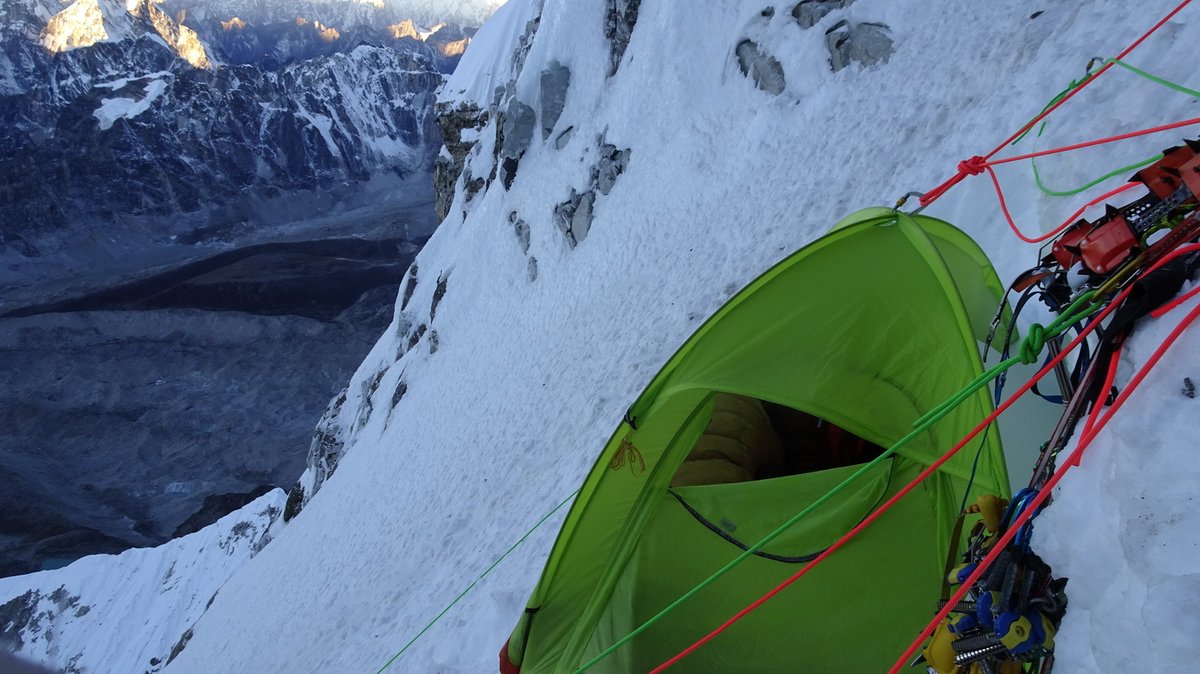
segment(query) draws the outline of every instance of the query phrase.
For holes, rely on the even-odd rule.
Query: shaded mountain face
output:
[[[433,97],[473,34],[488,2],[464,1],[441,8],[422,2],[282,2],[178,0],[4,0],[0,5],[0,367],[9,374],[0,396],[0,481],[0,576],[68,562],[82,555],[156,544],[197,529],[274,485],[292,485],[302,470],[315,423],[387,323],[392,299],[412,258],[433,228],[431,172],[441,142]]]
[[[363,182],[380,175],[406,177],[429,171],[442,141],[432,113],[433,94],[453,67],[470,32],[450,25],[426,30],[411,21],[337,26],[298,16],[257,24],[237,16],[187,12],[186,3],[155,4],[147,1],[78,0],[71,6],[33,0],[6,1],[0,43],[0,257],[6,264],[0,282],[20,283],[20,271],[79,243],[81,231],[103,230],[110,241],[193,242],[220,239],[296,217],[273,206],[292,193],[321,191],[336,201],[353,202]]]

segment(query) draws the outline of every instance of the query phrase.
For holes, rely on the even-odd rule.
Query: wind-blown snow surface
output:
[[[535,106],[543,69],[556,61],[572,71],[564,110],[549,141],[537,137],[522,158],[510,192],[495,181],[468,202],[461,182],[451,214],[421,253],[412,296],[398,299],[396,319],[354,377],[342,416],[351,433],[337,473],[289,526],[224,587],[169,672],[375,672],[560,499],[573,492],[626,407],[675,348],[736,290],[849,212],[939,183],[964,157],[985,152],[1036,112],[1096,55],[1111,55],[1177,3],[1173,1],[1064,3],[860,0],[804,31],[791,18],[792,3],[742,0],[704,5],[672,0],[644,0],[619,70],[610,78],[604,2],[549,1],[513,93]],[[1200,661],[1194,618],[1178,609],[1195,591],[1195,509],[1159,502],[1162,481],[1191,493],[1200,478],[1198,462],[1180,460],[1198,416],[1195,402],[1178,395],[1180,370],[1196,369],[1192,336],[1121,414],[1126,421],[1103,436],[1040,527],[1039,540],[1067,533],[1085,515],[1098,532],[1084,543],[1064,544],[1051,556],[1072,578],[1072,610],[1062,632],[1057,672],[1163,671]],[[493,672],[498,652],[540,571],[561,513],[476,587],[391,667],[402,672]],[[1115,70],[1056,113],[1040,144],[1046,147],[1194,116],[1197,101]],[[1018,244],[1004,226],[986,178],[969,179],[928,211],[966,229],[988,250],[1005,280],[1036,261],[1036,247]],[[554,206],[588,187],[599,138],[630,151],[629,165],[610,192],[596,197],[589,235],[572,249],[553,221]],[[840,19],[887,24],[897,51],[884,64],[831,71],[823,32]],[[1045,159],[1039,167],[1054,187],[1070,186],[1178,142],[1176,134]],[[1132,63],[1194,86],[1191,49],[1200,20],[1190,8],[1131,57]],[[1083,200],[1050,200],[1033,193],[1027,165],[1001,168],[1015,214],[1030,232],[1057,224]],[[779,61],[787,82],[777,97],[760,90],[739,72],[734,49],[747,38]],[[1137,496],[1098,506],[1114,490],[1139,490],[1145,478],[1127,473],[1148,464],[1171,480],[1156,478],[1144,511]],[[470,163],[474,176],[487,176],[495,115]],[[1128,366],[1136,365],[1152,348],[1157,328],[1134,338]],[[1116,654],[1157,650],[1159,668],[1125,664]],[[528,224],[528,253],[510,217]],[[528,12],[535,0],[511,0],[512,12]],[[1140,515],[1162,520],[1153,534]],[[1124,631],[1139,620],[1146,632]]]

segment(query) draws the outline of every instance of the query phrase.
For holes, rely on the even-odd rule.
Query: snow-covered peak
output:
[[[195,68],[209,68],[212,63],[207,49],[194,30],[175,21],[157,6],[160,0],[77,0],[49,19],[41,36],[42,45],[53,54],[91,46],[103,42],[115,42],[150,32],[154,33],[181,58]]]
[[[77,0],[49,19],[42,37],[42,43],[45,48],[53,53],[91,46],[100,42],[119,40],[129,34],[131,27],[124,4],[119,0]]]

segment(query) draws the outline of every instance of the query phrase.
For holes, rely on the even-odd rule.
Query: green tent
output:
[[[981,372],[980,345],[1003,289],[986,257],[969,237],[944,221],[877,208],[857,213],[759,277],[711,317],[672,357],[638,398],[603,450],[568,515],[525,612],[501,655],[525,674],[573,672],[860,468],[862,456],[876,456],[911,430],[913,421]],[[990,432],[962,451],[870,528],[810,574],[673,668],[682,672],[877,672],[886,670],[930,617],[939,592],[947,546],[964,491],[1008,495],[1008,481],[998,433]],[[990,394],[982,389],[938,423],[724,576],[587,671],[592,672],[646,672],[680,651],[792,573],[838,538],[940,456],[992,410]],[[780,414],[816,421],[788,443]],[[853,440],[858,453],[834,451],[830,429]],[[742,459],[767,435],[766,459]],[[780,447],[820,459],[780,458]],[[829,445],[814,450],[804,433]]]

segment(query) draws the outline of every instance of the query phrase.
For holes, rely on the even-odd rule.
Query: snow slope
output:
[[[909,190],[926,190],[950,175],[959,160],[986,151],[1038,111],[1097,55],[1112,55],[1173,6],[1175,1],[1062,3],[860,0],[804,29],[791,16],[792,3],[742,0],[696,6],[676,0],[644,0],[616,74],[610,77],[609,8],[624,2],[547,0],[535,38],[508,94],[538,109],[543,70],[560,63],[571,73],[564,109],[548,140],[535,132],[508,191],[494,180],[471,198],[461,180],[450,214],[420,255],[393,322],[355,376],[340,421],[350,434],[336,474],[272,543],[232,578],[194,628],[194,638],[166,671],[343,672],[377,670],[543,515],[575,489],[626,407],[670,354],[707,316],[756,275],[857,208],[888,203]],[[1124,420],[1105,433],[1039,528],[1039,541],[1058,538],[1051,560],[1072,575],[1072,611],[1063,627],[1058,672],[1176,671],[1199,658],[1194,617],[1178,606],[1195,583],[1195,509],[1168,506],[1195,493],[1200,464],[1180,459],[1198,415],[1195,401],[1178,395],[1179,372],[1196,369],[1194,334],[1122,413]],[[489,672],[552,543],[560,512],[392,664],[396,672]],[[1022,147],[1047,147],[1194,116],[1196,100],[1115,71],[1055,114],[1044,136]],[[969,179],[927,211],[963,227],[989,251],[1003,279],[1035,262],[1037,247],[1019,244],[1006,229],[986,178]],[[1176,134],[1045,159],[1039,166],[1053,186],[1072,185],[1176,143]],[[1199,8],[1186,11],[1130,59],[1143,68],[1196,86],[1190,50],[1200,23]],[[824,32],[841,20],[886,24],[896,50],[885,63],[832,70]],[[1015,216],[1030,232],[1056,225],[1083,200],[1047,199],[1034,192],[1027,165],[1000,168]],[[628,165],[609,191],[592,192],[590,225],[565,238],[555,209],[592,187],[606,144],[629,151]],[[740,71],[734,50],[748,38],[780,64],[777,96],[759,89]],[[492,114],[468,163],[472,176],[490,176],[499,119]],[[480,65],[461,92],[488,108],[495,87]],[[1146,479],[1147,506],[1137,499],[1139,455],[1165,458]],[[1136,337],[1129,346],[1129,368],[1150,352],[1158,327]],[[1155,666],[1130,666],[1121,654],[1153,649]],[[538,0],[510,0],[508,17],[536,12]],[[1148,488],[1168,476],[1181,494]]]
[[[64,568],[18,577],[0,578],[0,634],[19,631],[16,642],[22,655],[73,672],[157,672],[165,665],[178,641],[205,610],[231,574],[265,545],[268,528],[282,512],[284,493],[276,489],[196,533],[150,549],[130,549],[118,555],[93,555]]]
[[[516,47],[527,22],[537,14],[538,7],[535,3],[511,1],[498,9],[475,35],[469,48],[439,94],[439,103],[453,107],[462,102],[489,104],[492,100],[494,87],[506,83],[513,75],[511,54]]]

